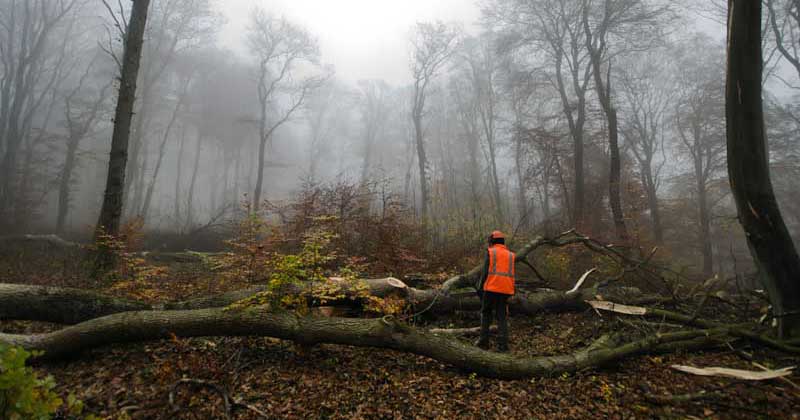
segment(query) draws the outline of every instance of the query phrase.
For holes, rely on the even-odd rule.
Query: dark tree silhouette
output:
[[[134,0],[129,23],[127,27],[121,73],[118,100],[115,113],[114,126],[105,193],[101,213],[97,224],[96,233],[104,233],[116,236],[119,232],[120,222],[123,206],[123,197],[130,132],[143,40],[150,0]]]
[[[770,177],[762,101],[762,88],[761,3],[747,0],[729,0],[728,59],[726,102],[728,168],[731,185],[738,212],[739,220],[747,235],[747,242],[760,271],[761,279],[769,294],[778,324],[779,336],[784,337],[800,334],[800,259],[784,222],[774,194]]]

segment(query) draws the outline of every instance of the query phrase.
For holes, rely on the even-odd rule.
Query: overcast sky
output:
[[[218,0],[219,8],[229,20],[221,35],[223,45],[243,53],[244,32],[254,7],[261,7],[303,25],[319,39],[322,48],[323,60],[335,66],[339,78],[352,82],[362,79],[381,78],[393,84],[407,84],[410,78],[409,63],[409,33],[412,26],[419,21],[441,20],[462,22],[467,29],[479,18],[479,8],[474,0],[222,0]]]

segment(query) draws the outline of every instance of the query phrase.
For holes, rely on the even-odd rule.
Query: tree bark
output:
[[[661,215],[656,188],[656,184],[653,178],[651,166],[649,164],[647,168],[642,169],[647,171],[645,178],[645,185],[648,204],[651,214],[651,220],[655,243],[660,245],[663,244],[663,238],[664,232],[661,219]]]
[[[121,313],[93,320],[50,333],[31,335],[0,334],[0,342],[45,352],[39,358],[56,359],[75,355],[82,351],[115,343],[123,343],[182,337],[215,336],[266,336],[289,340],[308,346],[323,343],[392,349],[424,356],[486,376],[507,379],[559,374],[601,365],[632,355],[655,350],[668,343],[683,342],[704,336],[719,339],[722,332],[704,330],[655,335],[641,340],[617,346],[607,337],[603,337],[594,344],[573,354],[528,358],[486,351],[448,336],[442,336],[419,330],[388,317],[377,319],[361,319],[300,317],[286,312],[270,312],[260,308],[229,310],[215,308],[186,311],[150,311]]]
[[[701,251],[703,259],[703,272],[704,276],[709,277],[713,274],[713,253],[711,237],[711,225],[710,215],[708,207],[708,194],[706,182],[701,169],[697,176],[698,212],[698,216],[700,231]]]
[[[762,102],[761,2],[741,0],[729,0],[728,62],[726,101],[728,163],[729,178],[736,203],[740,222],[746,233],[751,253],[760,269],[761,279],[769,294],[781,337],[791,337],[800,334],[800,259],[783,220],[775,198],[770,178]]]
[[[622,208],[620,187],[621,179],[621,162],[618,137],[618,125],[617,112],[612,102],[611,94],[610,63],[608,74],[604,82],[601,66],[601,62],[606,50],[605,33],[593,34],[588,22],[588,6],[584,4],[583,17],[583,24],[586,37],[586,44],[593,70],[596,91],[602,108],[607,119],[610,161],[609,188],[609,200],[617,238],[625,244],[629,239]],[[602,27],[601,31],[606,30]]]
[[[181,194],[182,165],[186,136],[187,127],[182,127],[179,149],[176,160],[176,173],[174,189],[174,222],[178,231],[182,231],[183,224],[181,222],[181,205],[180,207]]]
[[[584,131],[586,104],[586,81],[588,77],[584,77],[584,84],[579,81],[577,69],[573,69],[572,79],[577,98],[577,118],[573,114],[573,106],[567,94],[562,72],[563,60],[563,52],[557,48],[556,71],[556,79],[564,113],[567,118],[571,136],[573,140],[574,180],[573,196],[574,196],[572,208],[571,221],[574,228],[582,230],[584,223],[585,190],[584,173]],[[569,200],[565,190],[565,201]],[[587,66],[587,74],[591,68]]]
[[[196,145],[194,163],[187,198],[187,205],[185,225],[186,229],[190,229],[194,221],[194,192],[199,170],[203,139],[202,135],[198,133],[196,140]]]
[[[28,320],[59,323],[64,324],[73,324],[116,313],[150,309],[150,305],[139,302],[105,296],[94,292],[77,289],[9,284],[0,284],[0,319]]]
[[[264,163],[266,144],[268,139],[262,136],[259,141],[257,175],[252,205],[254,212],[258,212],[260,208],[263,183],[265,161]]]
[[[134,0],[126,36],[119,91],[118,101],[115,114],[114,126],[105,193],[102,207],[95,235],[103,233],[115,236],[119,233],[120,223],[123,207],[123,197],[130,130],[136,91],[137,79],[142,50],[143,39],[150,0]]]
[[[74,169],[78,144],[81,138],[75,138],[71,135],[68,141],[64,165],[62,169],[59,186],[58,207],[57,213],[56,234],[62,234],[64,231],[67,215],[69,208],[69,198],[72,176]]]
[[[75,289],[0,283],[0,320],[31,320],[65,324],[73,324],[116,313],[137,310],[189,310],[225,307],[267,290],[267,286],[256,286],[213,296],[163,304],[152,305],[147,303],[111,297],[95,292]],[[456,311],[478,311],[482,305],[474,292],[447,295],[433,289],[419,289],[408,287],[395,278],[364,279],[369,295],[384,298],[394,295],[403,298],[417,311],[427,310],[436,314],[444,314]],[[571,294],[561,291],[549,291],[526,294],[518,294],[508,301],[511,313],[523,315],[534,315],[544,311],[557,312],[587,309],[585,300],[594,299],[599,290],[593,288],[587,288]],[[642,295],[637,289],[617,288],[602,290],[603,297],[622,303],[633,304],[653,303],[659,298]],[[317,302],[309,295],[309,304],[313,306],[343,306],[358,307],[361,303],[359,290],[348,284],[343,284],[343,297],[335,301]],[[295,287],[285,292],[290,294],[310,294],[313,286],[305,288]]]
[[[421,102],[419,105],[415,104],[412,114],[412,119],[414,127],[415,141],[415,145],[417,153],[417,158],[419,169],[421,201],[420,206],[420,218],[425,226],[428,224],[429,209],[429,188],[427,166],[427,160],[424,141],[424,132],[422,119],[424,99],[424,90],[415,94],[422,95],[421,99],[415,100]]]

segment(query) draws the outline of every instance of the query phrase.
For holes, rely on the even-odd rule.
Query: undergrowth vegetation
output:
[[[33,354],[18,347],[9,346],[0,343],[0,418],[10,420],[49,420],[59,409],[66,416],[77,418],[83,410],[83,403],[70,393],[66,401],[62,400],[55,391],[56,383],[53,377],[49,375],[42,377],[30,367],[26,366],[26,362]]]

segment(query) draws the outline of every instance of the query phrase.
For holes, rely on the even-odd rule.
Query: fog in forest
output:
[[[582,233],[614,242],[623,226],[628,239],[647,250],[656,247],[669,254],[671,266],[705,274],[730,273],[752,265],[727,178],[725,129],[725,16],[722,2],[614,1],[608,9],[568,0],[370,1],[153,0],[148,15],[125,173],[123,222],[141,221],[148,249],[214,248],[249,210],[260,211],[276,224],[289,223],[309,200],[341,217],[354,201],[376,216],[391,211],[411,223],[424,224],[429,247],[474,249],[493,228],[524,237],[576,228]],[[92,237],[104,197],[125,30],[131,2],[88,0],[2,0],[0,12],[0,234],[41,233],[82,241]],[[774,0],[773,12],[765,17],[764,61],[765,111],[773,182],[784,218],[796,241],[800,235],[800,142],[798,22],[781,0]],[[610,123],[618,136],[616,146],[609,143]]]

